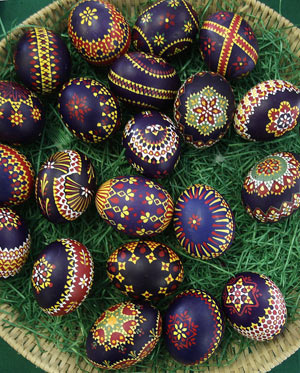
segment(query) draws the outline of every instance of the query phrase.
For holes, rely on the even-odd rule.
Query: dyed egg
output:
[[[163,231],[169,224],[172,218],[174,205],[170,194],[158,184],[150,180],[140,176],[121,176],[110,179],[101,185],[96,194],[96,207],[101,217],[115,229],[132,236],[153,236]]]
[[[45,313],[54,316],[61,316],[70,313],[80,306],[87,296],[92,285],[94,272],[94,267],[93,260],[89,251],[84,245],[77,241],[70,239],[59,239],[48,245],[45,249],[41,251],[37,259],[34,264],[31,278],[32,282],[34,295],[39,305]]]
[[[229,79],[238,78],[248,75],[254,68],[257,62],[259,49],[255,35],[251,27],[240,15],[230,12],[218,11],[205,20],[200,31],[200,52],[202,57],[208,66],[210,70],[217,72]]]
[[[215,351],[219,345],[224,331],[224,321],[218,304],[214,298],[204,291],[200,290],[187,290],[178,295],[170,305],[166,311],[163,321],[164,328],[163,333],[164,338],[167,349],[173,358],[179,362],[186,365],[193,365],[205,362]]]
[[[40,135],[44,125],[44,110],[40,101],[35,94],[22,86],[14,82],[0,81],[0,141],[6,142],[10,144],[19,144],[32,142],[37,139]]]
[[[31,237],[28,229],[24,221],[13,211],[9,208],[5,207],[0,207],[0,278],[7,278],[15,275],[20,272],[20,271],[27,259],[29,253],[31,242]]]
[[[77,151],[71,150],[64,150],[56,153],[49,157],[47,161],[42,165],[38,174],[35,185],[35,193],[37,202],[42,214],[50,221],[54,223],[61,223],[77,219],[87,209],[95,194],[96,180],[93,167],[87,156]]]
[[[97,367],[104,369],[123,369],[132,366],[146,357],[155,347],[161,335],[162,323],[160,314],[158,310],[148,304],[138,304],[127,301],[110,307],[98,318],[89,332],[86,343],[86,350],[89,361]]]
[[[125,244],[121,246],[112,253],[107,262],[107,273],[114,286],[125,294],[134,299],[145,300],[158,300],[163,297],[169,295],[176,290],[182,281],[184,272],[181,260],[175,252],[167,246],[158,242],[150,241],[133,241]]]
[[[224,253],[231,245],[234,238],[235,226],[233,213],[223,196],[210,186],[202,184],[195,184],[185,190],[179,197],[174,210],[174,228],[176,236],[180,244],[191,256],[205,260],[217,257]]]
[[[225,285],[222,295],[223,310],[234,329],[245,337],[259,341],[271,340],[282,331],[287,317],[287,312],[285,302],[282,294],[277,286],[267,276],[249,272],[242,272],[231,278]]]
[[[192,45],[199,28],[198,16],[192,5],[184,0],[160,0],[149,7],[140,14],[133,28],[132,33],[133,44],[136,49],[140,51],[165,58],[178,54],[187,48]]]
[[[96,80],[85,78],[76,78],[71,80],[63,86],[58,98],[58,109],[64,123],[71,132],[82,140],[95,143],[100,142],[106,139],[111,135],[119,128],[121,121],[121,115],[118,103],[107,88],[102,84]]]
[[[68,50],[62,39],[53,32],[42,27],[36,27],[28,29],[18,42],[14,57],[15,68],[18,76],[27,87],[39,93],[46,94],[50,93],[60,88],[63,83],[68,80],[71,69],[71,58]]]
[[[174,105],[174,116],[176,123],[186,142],[190,143],[197,148],[206,148],[211,146],[221,139],[226,133],[232,121],[235,108],[235,104],[233,92],[229,83],[219,74],[208,72],[200,72],[188,78],[179,90]]]
[[[15,149],[6,145],[0,144],[0,186],[1,184],[0,193],[0,205],[17,205],[22,203],[28,199],[33,189],[34,179],[34,172],[31,164],[26,157]]]
[[[123,145],[125,149],[125,155],[130,164],[138,171],[148,177],[159,178],[169,175],[176,166],[180,158],[180,140],[176,129],[170,118],[164,114],[153,110],[151,111],[145,111],[136,115],[126,124],[123,135]]]
[[[100,0],[88,0],[81,2],[73,8],[69,16],[68,23],[68,33],[74,46],[84,59],[90,63],[96,65],[107,65],[111,63],[116,59],[127,51],[130,45],[130,29],[128,23],[120,12],[110,3]]]
[[[269,222],[277,222],[282,218],[290,216],[300,205],[300,155],[288,152],[277,152],[266,157],[252,167],[245,179],[242,189],[242,200],[248,214],[252,217],[264,223]]]
[[[180,80],[174,68],[161,58],[156,57],[140,52],[131,52],[122,56],[112,65],[108,75],[109,83],[111,89],[119,99],[125,102],[145,108],[161,109],[165,110],[167,106],[172,104],[180,85]]]
[[[268,141],[279,137],[292,130],[297,124],[300,118],[300,90],[288,82],[280,80],[269,80],[258,84],[247,92],[237,107],[234,119],[234,127],[237,133],[244,139],[254,141]]]

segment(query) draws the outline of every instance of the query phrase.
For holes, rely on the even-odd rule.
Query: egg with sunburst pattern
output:
[[[76,220],[87,209],[95,194],[96,182],[94,169],[91,162],[87,156],[78,151],[70,150],[65,150],[56,153],[49,157],[48,159],[41,167],[36,180],[35,189],[36,200],[42,214],[50,221],[54,223],[61,223]]]

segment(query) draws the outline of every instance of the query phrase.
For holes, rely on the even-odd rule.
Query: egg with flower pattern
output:
[[[251,272],[242,272],[229,279],[224,288],[222,296],[223,310],[234,329],[245,337],[259,341],[264,341],[271,340],[283,330],[287,317],[287,311],[284,299],[282,294],[278,287],[266,276]]]
[[[58,98],[58,109],[64,123],[71,132],[82,140],[95,143],[103,141],[113,134],[119,128],[121,121],[121,115],[118,103],[109,90],[101,83],[93,79],[83,78],[76,78],[71,80],[63,86]]]
[[[149,304],[139,304],[128,301],[126,302],[117,304],[110,307],[97,319],[88,334],[86,344],[86,350],[89,361],[97,367],[103,369],[118,369],[122,370],[139,362],[149,355],[156,345],[160,337],[162,328],[162,322],[160,312],[155,308]]]
[[[41,134],[44,124],[44,109],[38,97],[32,92],[15,82],[4,81],[0,81],[0,141],[6,142],[10,144],[14,144],[29,143],[35,141]]]
[[[122,56],[117,60],[112,65],[108,75],[109,84],[112,91],[120,100],[130,104],[145,108],[160,109],[165,109],[172,104],[180,84],[180,80],[174,67],[161,58],[146,54],[142,52],[131,52]]]
[[[263,223],[270,222],[276,222],[285,217],[289,216],[300,207],[300,155],[289,152],[278,152],[267,156],[258,162],[251,168],[246,177],[242,189],[242,200],[248,214],[252,217]]]
[[[177,125],[186,142],[190,143],[197,148],[206,148],[212,146],[222,138],[226,133],[232,121],[235,108],[235,104],[233,92],[229,83],[219,74],[208,72],[199,72],[189,77],[180,88],[177,94],[174,105],[174,118]]]
[[[0,193],[0,206],[17,205],[23,203],[29,198],[32,191],[33,191],[34,179],[34,172],[31,164],[24,155],[12,147],[0,144],[0,186],[1,184]]]
[[[135,300],[157,300],[169,295],[177,289],[183,279],[183,267],[180,259],[176,253],[169,247],[158,242],[150,241],[134,241],[122,245],[111,254],[107,262],[107,270],[108,276],[116,288]]]
[[[78,151],[72,150],[65,150],[56,153],[49,157],[47,161],[42,165],[38,174],[35,185],[35,190],[36,200],[42,214],[50,221],[54,223],[61,223],[76,220],[87,209],[95,194],[96,182],[94,169],[90,161],[87,156]]]
[[[214,298],[206,292],[201,290],[186,290],[178,295],[169,306],[165,313],[163,321],[164,328],[163,333],[166,347],[172,357],[177,361],[185,365],[194,365],[203,363],[213,354],[220,344],[224,330],[224,322],[220,307]]]
[[[7,278],[15,275],[20,272],[28,257],[31,243],[31,238],[30,233],[24,220],[8,207],[0,207],[0,278]]]
[[[87,296],[92,286],[94,271],[94,267],[93,260],[89,251],[84,245],[79,242],[72,239],[60,239],[53,242],[41,251],[34,264],[31,278],[34,295],[39,305],[45,313],[54,316],[61,316],[70,313],[80,306]]]
[[[165,58],[178,54],[187,48],[192,45],[198,31],[199,25],[198,16],[192,5],[188,2],[184,0],[159,0],[144,10],[139,16],[133,28],[132,33],[133,44],[136,49],[140,51]]]
[[[96,194],[96,207],[101,217],[115,229],[129,235],[140,237],[145,236],[153,236],[163,231],[168,226],[172,219],[174,204],[171,196],[162,186],[152,181],[141,176],[120,176],[111,179],[102,184],[99,188]]]
[[[61,38],[53,32],[43,27],[35,27],[27,30],[18,42],[14,56],[14,63],[17,75],[28,88],[42,94],[47,94],[59,89],[64,82],[68,80],[71,70],[71,59],[70,54],[65,44]]]
[[[157,178],[165,177],[171,173],[176,166],[180,158],[180,139],[175,126],[170,118],[164,114],[153,110],[149,111],[145,111],[135,115],[125,126],[123,134],[123,145],[125,149],[125,155],[130,164],[137,170],[148,177]]]
[[[68,21],[68,32],[74,46],[84,59],[90,63],[96,65],[108,65],[127,51],[130,45],[130,28],[126,20],[117,8],[111,3],[101,0],[85,0],[80,2],[71,10]]]
[[[244,139],[252,141],[269,141],[280,137],[294,129],[297,124],[300,120],[300,90],[295,86],[287,81],[279,80],[270,80],[259,83],[249,90],[240,102],[237,108],[234,119],[234,127],[237,133]]]

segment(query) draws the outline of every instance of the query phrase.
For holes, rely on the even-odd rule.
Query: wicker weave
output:
[[[50,373],[78,372],[82,369],[88,372],[95,372],[99,371],[85,362],[81,362],[79,368],[75,357],[68,353],[62,352],[51,343],[40,338],[40,345],[44,351],[40,350],[33,335],[26,329],[10,326],[17,318],[13,309],[9,304],[0,305],[0,336],[18,352],[37,366]],[[257,343],[249,350],[245,350],[229,367],[213,367],[206,370],[212,373],[216,372],[220,373],[267,372],[289,357],[300,348],[300,319],[288,324],[283,333],[273,340],[267,343]],[[252,0],[246,0],[234,10],[241,14],[245,14],[245,19],[262,19],[267,28],[273,26],[285,30],[291,49],[296,56],[300,58],[300,30],[286,19],[273,10],[258,1]],[[75,0],[58,0],[33,15],[26,20],[8,36],[9,40],[17,40],[22,34],[26,25],[45,25],[56,31],[62,31],[66,26],[66,16],[65,22],[61,22],[61,18],[67,14],[71,6],[78,1]],[[126,5],[133,17],[139,9],[140,0],[127,0]],[[6,46],[7,40],[1,40],[0,45],[0,61],[5,61],[7,57]],[[123,0],[113,0],[112,2],[121,9],[125,6]],[[210,14],[217,9],[217,0],[213,0],[209,10]],[[195,6],[204,6],[207,1],[203,0],[192,1]],[[231,347],[233,357],[235,346]]]

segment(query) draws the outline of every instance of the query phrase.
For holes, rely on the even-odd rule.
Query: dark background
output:
[[[8,30],[17,25],[29,16],[53,1],[49,0],[0,0],[0,18],[5,29]],[[0,337],[0,373],[42,373],[42,370],[34,366],[15,351],[5,342]],[[292,22],[299,27],[300,25],[300,21],[299,0],[260,0],[264,3],[280,13]],[[279,366],[275,368],[270,372],[274,373],[300,373],[300,349],[297,352]]]

